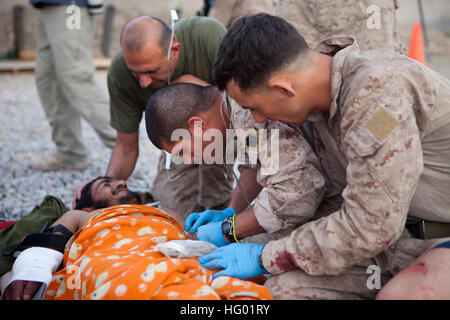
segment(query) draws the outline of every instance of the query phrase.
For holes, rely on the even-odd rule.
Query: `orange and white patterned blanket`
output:
[[[158,243],[174,240],[186,239],[186,235],[182,227],[173,219],[157,208],[139,205],[120,205],[101,210],[87,221],[83,227],[74,235],[67,245],[63,262],[64,268],[54,274],[46,292],[45,299],[131,299],[135,300],[166,299],[273,299],[267,288],[252,282],[222,276],[212,281],[213,272],[202,267],[194,258],[184,259],[168,258],[154,248]]]

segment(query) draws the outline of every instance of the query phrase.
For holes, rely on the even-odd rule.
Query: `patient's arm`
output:
[[[5,290],[3,295],[3,299],[8,300],[30,300],[36,293],[42,284],[41,282],[32,281],[16,280],[11,283]],[[95,214],[98,210],[89,212],[77,210],[71,210],[66,212],[63,216],[53,223],[51,227],[61,224],[73,233],[77,231],[85,224],[87,220]],[[182,214],[177,213],[171,210],[165,208],[161,208],[165,213],[176,220],[183,227],[185,218]],[[190,235],[189,239],[196,239],[196,235]]]
[[[163,211],[168,215],[173,218],[182,226],[184,226],[185,221],[185,217],[181,214],[173,211],[169,209],[165,208],[161,207],[163,208],[159,208]],[[194,234],[187,233],[189,239],[194,240],[196,240],[196,233]]]
[[[73,233],[74,233],[79,230],[90,217],[98,211],[99,210],[96,210],[89,212],[78,210],[72,210],[68,211],[51,225],[55,226],[59,224],[63,225],[65,227]]]
[[[178,223],[183,226],[185,221],[185,217],[181,214],[173,211],[169,209],[163,207],[159,208],[166,213],[168,215],[176,220],[177,220]]]
[[[34,296],[42,284],[41,282],[31,281],[18,280],[12,282],[5,290],[2,297],[3,300],[31,300]]]
[[[30,300],[35,295],[37,291],[41,286],[43,282],[32,281],[16,280],[11,283],[5,290],[2,299],[7,300]],[[66,212],[63,216],[53,223],[52,226],[57,226],[55,225],[61,224],[73,233],[79,230],[90,217],[99,210],[89,212],[77,210],[72,210]]]

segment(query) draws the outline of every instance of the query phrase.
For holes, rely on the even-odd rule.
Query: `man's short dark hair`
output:
[[[188,129],[188,118],[198,115],[211,109],[217,100],[219,94],[215,86],[208,86],[206,87],[191,83],[175,83],[162,88],[152,95],[147,104],[145,114],[146,128],[149,139],[158,149],[163,149],[162,142],[170,143],[172,134],[174,130],[183,128]]]
[[[233,79],[242,91],[258,88],[266,82],[270,75],[294,61],[300,54],[309,50],[307,43],[297,30],[283,18],[263,13],[244,17],[237,20],[230,28],[226,34],[220,46],[213,70],[213,80],[219,90],[224,90],[228,82]]]

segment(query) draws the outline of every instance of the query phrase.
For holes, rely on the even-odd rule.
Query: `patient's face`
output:
[[[95,209],[98,209],[121,204],[139,204],[139,199],[137,194],[129,190],[124,180],[119,180],[108,178],[101,178],[94,182],[91,188],[91,195],[94,205]]]

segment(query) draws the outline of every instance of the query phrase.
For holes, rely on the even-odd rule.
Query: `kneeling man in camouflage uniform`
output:
[[[322,41],[313,51],[293,26],[281,18],[265,14],[259,14],[239,19],[230,29],[221,44],[213,72],[214,83],[245,108],[249,109],[256,121],[278,120],[299,128],[306,120],[313,121],[312,142],[327,179],[327,196],[340,198],[341,204],[338,210],[326,214],[319,208],[313,221],[303,224],[286,237],[263,245],[234,243],[220,248],[199,260],[206,268],[223,269],[221,275],[253,277],[265,272],[273,275],[266,283],[275,298],[288,299],[419,298],[450,299],[450,279],[447,274],[450,267],[450,232],[450,83],[447,79],[425,66],[397,53],[381,50],[361,52],[353,37],[330,38]]]

